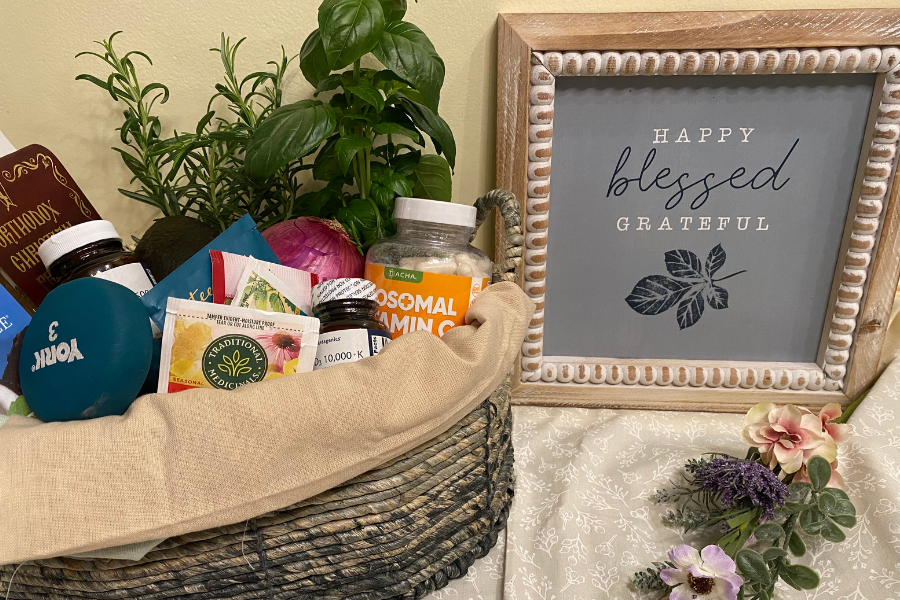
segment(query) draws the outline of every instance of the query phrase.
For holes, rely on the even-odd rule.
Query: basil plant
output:
[[[396,230],[391,214],[396,196],[414,196],[450,202],[451,194],[451,170],[455,164],[456,147],[451,130],[437,112],[446,68],[430,40],[417,26],[403,20],[408,0],[325,0],[318,9],[318,28],[307,37],[300,50],[300,67],[306,79],[316,88],[315,97],[277,108],[255,131],[246,149],[246,167],[251,179],[266,179],[290,162],[319,150],[311,169],[314,178],[326,184],[320,189],[298,197],[302,214],[327,217],[335,215],[362,250]],[[370,53],[385,69],[363,68],[362,61]],[[424,154],[425,136],[431,139],[437,154]],[[327,102],[319,96],[332,93]]]

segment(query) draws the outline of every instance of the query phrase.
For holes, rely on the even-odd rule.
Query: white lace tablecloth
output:
[[[471,568],[467,576],[430,596],[441,600],[564,600],[659,598],[659,592],[642,595],[629,585],[634,572],[664,558],[667,551],[684,539],[679,529],[664,527],[661,518],[667,506],[654,504],[648,497],[678,474],[686,459],[711,451],[743,455],[747,447],[740,437],[744,415],[559,408],[515,407],[513,439],[516,453],[517,488],[504,542]],[[835,545],[816,537],[803,561],[822,574],[822,586],[810,593],[781,588],[779,599],[900,600],[900,364],[899,360],[890,367],[850,421],[857,432],[839,454],[840,469],[860,518],[857,527],[849,531],[846,542]]]

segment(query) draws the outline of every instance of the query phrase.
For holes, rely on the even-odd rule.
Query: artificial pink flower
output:
[[[826,487],[837,488],[845,491],[845,482],[841,474],[837,471],[838,463],[837,459],[831,462],[831,477]],[[810,482],[806,465],[804,465],[795,475],[792,481],[797,482]]]
[[[834,423],[833,421],[842,415],[842,410],[839,404],[835,403],[830,403],[823,407],[818,416],[821,423],[823,432],[827,433],[836,443],[842,443],[848,440],[854,434],[851,425]],[[800,409],[806,412],[812,413],[806,409]]]
[[[836,459],[837,449],[834,440],[823,429],[821,420],[810,412],[804,413],[794,405],[777,406],[771,403],[760,403],[749,410],[745,418],[745,427],[742,433],[743,439],[750,445],[758,448],[762,459],[771,469],[780,464],[783,471],[787,473],[795,473],[813,456],[821,456],[830,462]]]
[[[283,373],[284,363],[297,358],[301,349],[301,335],[284,332],[280,332],[272,334],[265,334],[255,337],[261,343],[277,373]]]
[[[663,569],[660,573],[660,578],[673,588],[669,596],[669,600],[694,600],[702,598],[708,600],[735,600],[744,580],[737,574],[735,562],[717,545],[708,545],[699,552],[689,545],[681,545],[669,551],[668,556],[675,568]]]

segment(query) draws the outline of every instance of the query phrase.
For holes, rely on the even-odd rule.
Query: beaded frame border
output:
[[[861,47],[675,51],[532,52],[528,91],[529,111],[525,250],[522,287],[538,306],[522,347],[520,379],[525,383],[590,384],[602,386],[636,385],[765,390],[843,392],[850,367],[863,304],[886,208],[885,204],[897,162],[898,141],[900,137],[900,48],[892,46]],[[545,302],[555,79],[560,76],[635,76],[804,74],[809,73],[883,73],[876,82],[875,97],[880,93],[877,114],[867,137],[869,141],[864,172],[850,203],[857,208],[842,263],[835,276],[841,278],[834,303],[828,315],[824,357],[819,364],[791,363],[742,363],[726,361],[694,361],[545,357],[543,353],[543,319]]]

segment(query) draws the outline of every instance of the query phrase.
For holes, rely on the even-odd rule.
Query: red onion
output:
[[[359,278],[363,276],[364,258],[339,222],[311,217],[302,217],[294,220],[278,223],[263,231],[263,236],[283,265],[317,274],[321,281],[338,278]]]

